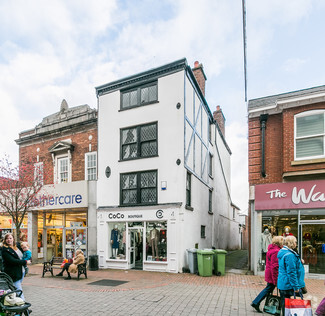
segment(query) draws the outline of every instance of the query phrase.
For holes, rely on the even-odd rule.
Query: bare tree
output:
[[[6,156],[0,160],[0,211],[11,216],[16,229],[16,240],[20,241],[20,228],[27,213],[30,208],[35,205],[35,201],[37,201],[37,196],[44,184],[44,172],[42,164],[36,164],[30,159],[21,162],[19,166],[15,166],[10,161],[8,156]]]

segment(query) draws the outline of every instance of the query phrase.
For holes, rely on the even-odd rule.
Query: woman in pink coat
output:
[[[272,238],[272,243],[268,246],[268,250],[266,254],[266,260],[265,279],[266,283],[267,281],[267,286],[263,289],[253,301],[251,305],[257,312],[262,313],[259,307],[262,300],[266,298],[269,293],[272,293],[277,284],[278,272],[279,265],[277,255],[279,251],[283,245],[284,237],[280,236],[276,236]]]

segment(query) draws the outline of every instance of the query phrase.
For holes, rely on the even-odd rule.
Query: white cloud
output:
[[[297,58],[292,58],[290,59],[289,59],[284,62],[283,69],[287,72],[296,72],[300,70],[307,62],[308,61],[303,59]]]
[[[13,128],[6,122],[7,131],[0,136],[3,151],[7,152],[17,148],[13,141],[21,130],[34,127],[43,117],[58,111],[63,97],[72,106],[88,103],[91,107],[97,107],[94,87],[186,56],[191,67],[196,59],[202,62],[207,76],[207,100],[212,109],[219,103],[226,116],[227,127],[226,136],[232,151],[233,198],[235,203],[240,200],[239,206],[244,209],[247,205],[245,169],[241,167],[248,154],[244,151],[247,141],[244,129],[247,123],[243,89],[242,22],[241,1],[231,0],[164,0],[155,3],[149,0],[136,1],[98,0],[91,2],[84,0],[67,0],[0,1],[0,94],[3,104],[12,118],[19,123]],[[294,72],[298,74],[316,62],[318,69],[323,68],[314,60],[311,53],[310,60],[299,54],[300,50],[280,60],[282,45],[277,40],[282,35],[287,46],[286,36],[295,41],[304,22],[312,23],[314,15],[325,10],[325,4],[315,0],[275,0],[271,1],[251,0],[247,2],[248,90],[262,96],[283,86],[280,78],[286,73]],[[316,50],[320,53],[324,48],[320,42]],[[306,79],[306,70],[303,76],[295,76]],[[314,81],[320,80],[311,75]],[[274,62],[278,71],[274,71]]]

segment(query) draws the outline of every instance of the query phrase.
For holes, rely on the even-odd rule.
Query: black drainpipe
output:
[[[268,114],[264,114],[260,115],[261,133],[261,155],[262,153],[261,160],[261,173],[262,177],[266,177],[265,164],[265,136],[266,122],[268,118]]]

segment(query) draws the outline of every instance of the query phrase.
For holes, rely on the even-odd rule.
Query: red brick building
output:
[[[250,265],[255,274],[265,269],[265,253],[273,235],[295,235],[298,240],[298,250],[305,261],[306,272],[317,274],[325,274],[325,118],[325,85],[308,89],[250,100],[248,106],[249,128],[249,171],[250,199]]]
[[[35,162],[35,171],[49,175],[44,181],[44,186],[34,204],[36,206],[28,213],[28,240],[32,250],[34,263],[55,256],[72,257],[76,248],[80,248],[88,254],[97,254],[96,237],[96,191],[97,169],[97,110],[89,108],[88,104],[69,108],[67,102],[62,100],[60,111],[42,119],[41,123],[29,130],[21,132],[16,142],[19,146],[19,157],[20,161],[26,160]]]

